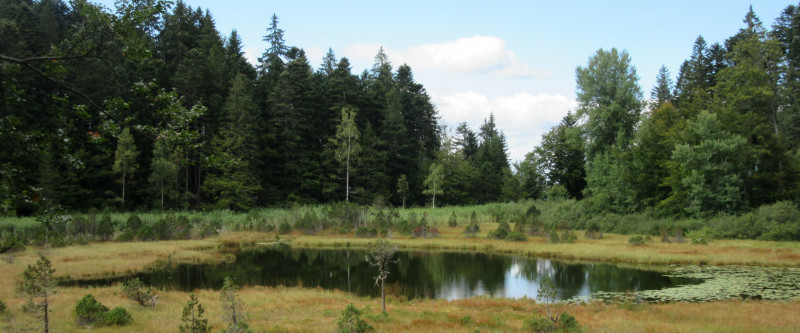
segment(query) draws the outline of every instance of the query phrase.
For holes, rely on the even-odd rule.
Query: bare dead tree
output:
[[[375,242],[371,247],[370,253],[366,254],[366,261],[372,266],[377,267],[378,275],[374,277],[376,286],[380,285],[381,291],[383,313],[386,312],[386,308],[385,281],[388,277],[389,273],[389,264],[396,263],[400,260],[392,260],[397,250],[397,245],[390,243],[384,239],[382,239]]]

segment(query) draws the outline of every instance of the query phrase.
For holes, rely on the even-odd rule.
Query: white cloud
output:
[[[312,68],[319,68],[320,65],[327,51],[319,47],[309,47],[304,49],[305,53],[308,61]]]
[[[506,135],[511,161],[519,161],[538,144],[543,134],[560,121],[569,110],[574,109],[576,105],[575,101],[560,95],[555,95],[519,93],[508,96],[502,96],[491,98],[472,91],[445,96],[432,95],[433,100],[439,110],[442,120],[450,129],[454,129],[460,122],[465,122],[476,131],[483,122],[493,112],[497,126]]]
[[[244,52],[244,56],[250,64],[256,66],[259,64],[258,59],[262,54],[262,51],[256,48],[245,48]]]
[[[513,52],[507,49],[506,44],[501,38],[489,36],[475,36],[434,44],[425,44],[412,47],[406,50],[396,50],[383,47],[393,64],[407,63],[415,70],[439,71],[449,74],[489,73],[495,75],[505,77],[516,77],[539,78],[549,75],[549,73],[534,70],[519,60]],[[366,44],[358,43],[350,46],[345,50],[346,56],[355,62],[368,66],[372,61],[381,44]]]

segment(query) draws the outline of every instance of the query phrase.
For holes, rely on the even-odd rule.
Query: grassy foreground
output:
[[[522,329],[523,321],[544,308],[531,300],[516,300],[477,298],[456,301],[388,299],[389,319],[381,319],[379,300],[354,296],[344,292],[315,289],[276,287],[248,287],[239,292],[250,313],[250,325],[257,331],[278,332],[289,331],[332,332],[339,316],[348,303],[365,310],[365,319],[381,332],[422,331],[442,332],[489,331],[517,331]],[[488,223],[482,225],[483,235],[467,239],[460,228],[440,228],[441,237],[434,239],[415,239],[397,235],[391,240],[406,249],[472,251],[489,251],[537,256],[645,264],[691,263],[781,266],[800,267],[800,244],[753,241],[715,241],[708,245],[650,243],[642,248],[627,245],[628,236],[608,235],[602,240],[585,240],[581,236],[575,244],[550,244],[539,238],[531,238],[525,242],[510,242],[486,239],[485,234],[496,226]],[[28,318],[19,310],[25,300],[14,291],[14,286],[26,266],[35,262],[37,252],[42,252],[52,260],[57,277],[88,277],[126,275],[163,262],[189,262],[220,261],[230,259],[216,250],[220,245],[249,244],[274,241],[273,233],[230,233],[203,240],[122,243],[114,242],[50,249],[29,248],[25,252],[4,256],[0,264],[0,297],[8,307],[6,314],[0,315],[0,332],[17,332]],[[641,304],[614,304],[562,305],[560,309],[574,315],[586,330],[602,332],[683,331],[745,332],[762,331],[791,332],[800,327],[800,299],[791,302],[733,301],[702,303]],[[123,327],[91,328],[97,332],[176,332],[180,323],[181,311],[189,297],[185,292],[159,292],[160,302],[155,309],[142,308],[126,300],[117,286],[98,288],[60,288],[53,301],[52,323],[54,332],[76,331],[74,309],[76,302],[89,292],[108,307],[123,306],[132,313],[134,324]],[[296,233],[282,236],[298,247],[366,247],[372,240],[332,234],[312,236]],[[211,290],[198,290],[198,297],[206,309],[205,315],[216,332],[222,328],[219,292]]]

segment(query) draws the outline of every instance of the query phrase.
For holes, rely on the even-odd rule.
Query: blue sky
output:
[[[287,44],[303,48],[315,69],[330,46],[338,57],[349,57],[356,74],[370,67],[379,46],[384,46],[395,67],[407,62],[414,72],[416,80],[425,86],[438,108],[443,123],[452,129],[460,122],[466,122],[476,129],[490,113],[494,113],[499,127],[507,136],[511,161],[521,160],[538,143],[542,135],[575,105],[575,68],[586,63],[596,50],[614,47],[628,51],[636,68],[645,97],[649,97],[659,66],[666,65],[674,77],[683,61],[690,55],[693,42],[701,34],[709,43],[722,42],[743,27],[742,20],[752,2],[735,0],[719,1],[494,1],[260,1],[231,1],[187,0],[188,5],[210,10],[221,33],[227,36],[235,28],[242,38],[246,52],[252,61],[268,46],[262,39],[273,12],[278,16]],[[785,7],[796,2],[788,1],[758,1],[751,4],[767,28]],[[98,1],[113,8],[113,0]]]

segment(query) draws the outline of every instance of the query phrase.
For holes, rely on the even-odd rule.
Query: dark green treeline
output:
[[[331,49],[314,71],[302,48],[288,45],[276,15],[264,20],[268,45],[254,67],[245,60],[240,38],[234,30],[226,37],[216,30],[211,13],[184,4],[158,0],[120,0],[113,13],[84,1],[28,0],[0,0],[0,214],[27,215],[53,207],[71,210],[105,207],[124,210],[173,209],[247,209],[259,206],[350,201],[362,204],[425,205],[435,197],[437,205],[460,205],[512,200],[574,198],[582,211],[592,214],[653,212],[667,217],[706,217],[719,214],[738,214],[781,201],[797,202],[800,195],[800,102],[800,6],[787,6],[772,27],[765,27],[752,10],[747,12],[741,29],[722,43],[709,44],[700,36],[674,79],[667,68],[662,68],[650,99],[646,99],[627,51],[601,49],[576,70],[577,106],[521,161],[509,166],[506,138],[491,116],[475,131],[463,123],[451,132],[442,127],[429,96],[408,65],[394,66],[380,49],[371,68],[355,75],[347,58],[337,58]]]
[[[436,110],[423,86],[415,81],[412,69],[406,65],[394,66],[381,48],[371,69],[355,75],[347,58],[337,58],[331,49],[314,71],[303,50],[287,44],[277,16],[265,19],[267,48],[254,67],[245,60],[239,35],[233,30],[226,38],[216,29],[211,13],[184,3],[155,0],[121,0],[113,13],[85,1],[31,0],[1,0],[0,5],[0,101],[0,146],[0,206],[4,215],[27,215],[52,207],[71,210],[105,207],[116,209],[235,209],[301,203],[326,203],[346,200],[346,174],[350,174],[350,201],[365,204],[377,203],[421,205],[431,201],[423,192],[426,178],[441,149],[441,131]],[[359,150],[343,160],[336,139],[344,108],[354,111]],[[475,161],[476,170],[508,167],[505,151]],[[474,143],[480,157],[500,134],[491,121],[484,137]],[[500,199],[499,185],[470,198],[470,202],[486,202]],[[397,191],[400,178],[406,190]]]

